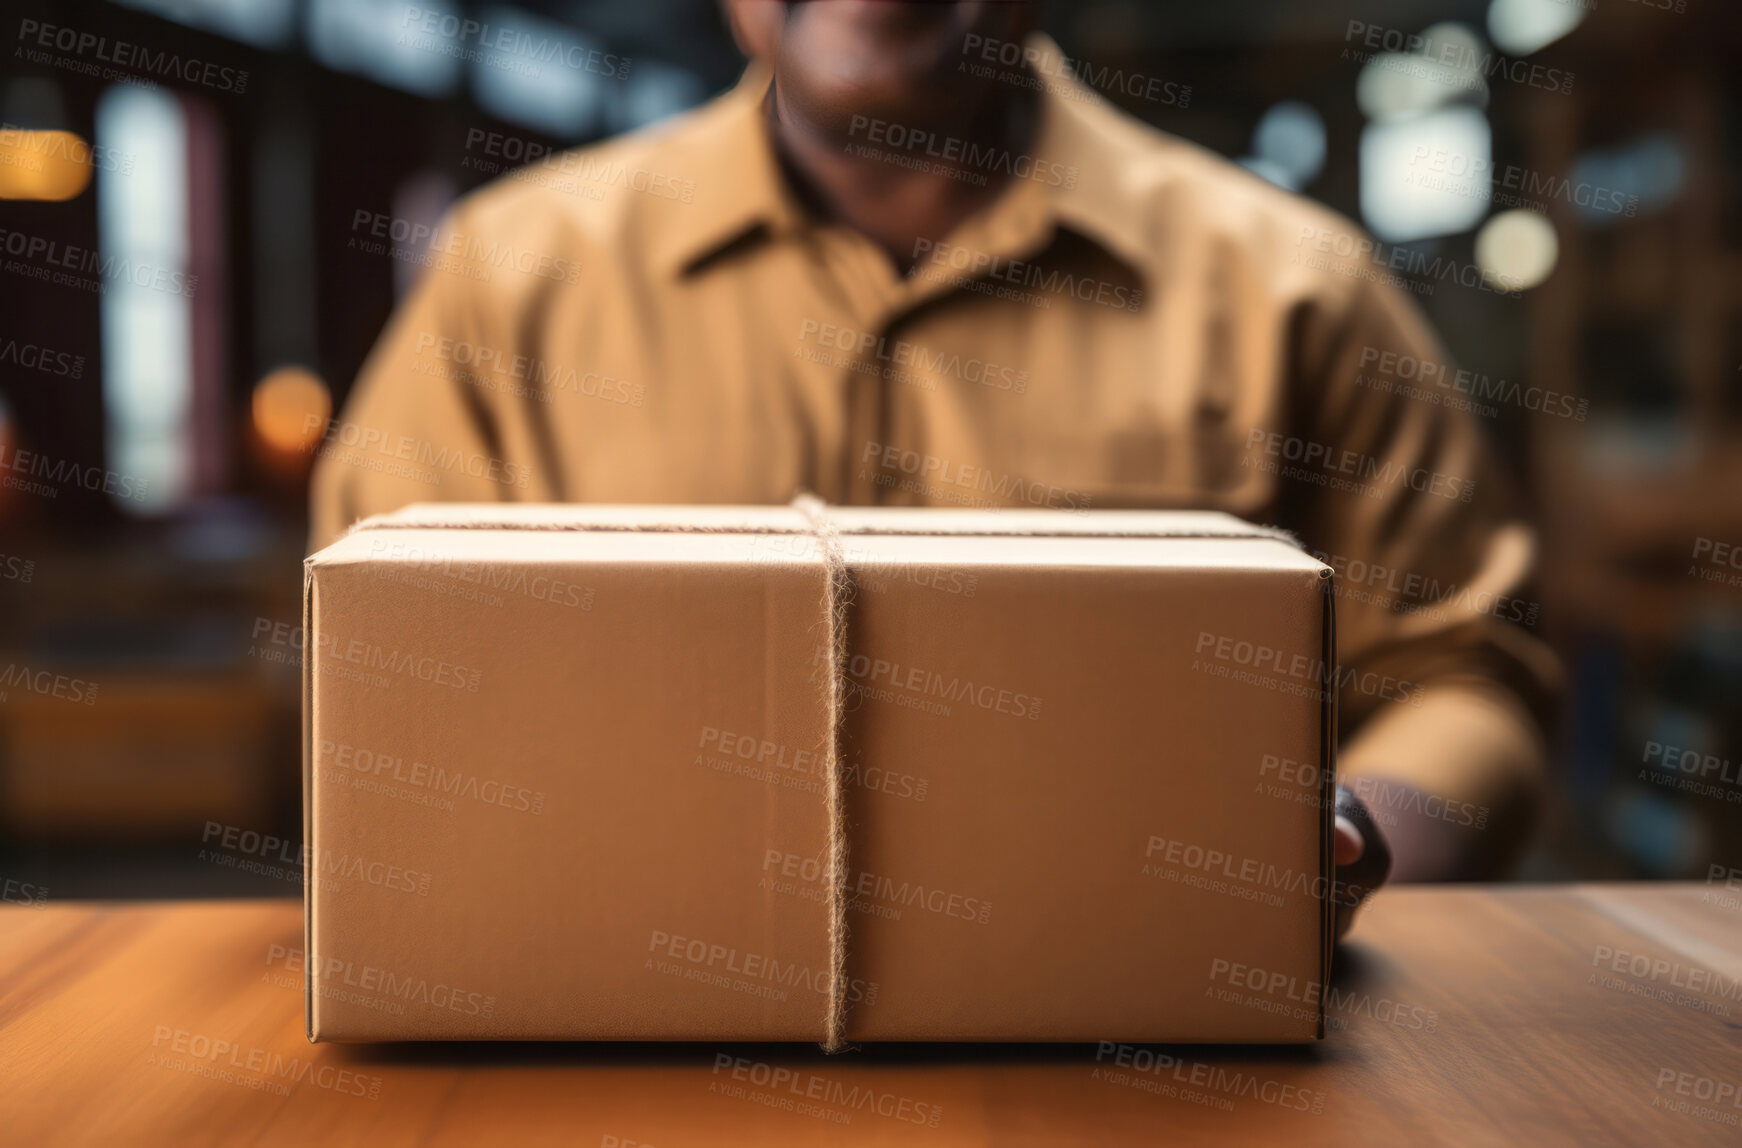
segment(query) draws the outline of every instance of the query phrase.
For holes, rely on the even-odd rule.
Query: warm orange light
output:
[[[275,369],[260,380],[254,389],[251,402],[253,427],[261,442],[270,450],[288,455],[298,455],[308,451],[324,430],[332,408],[331,395],[325,383],[316,375],[301,366],[286,366]]]
[[[0,127],[0,198],[60,201],[75,197],[89,185],[94,168],[94,151],[78,134],[62,131],[34,131]]]
[[[8,459],[16,458],[16,440],[15,429],[3,396],[0,396],[0,450]],[[0,483],[0,521],[4,521],[11,516],[21,499],[22,492],[5,483]]]

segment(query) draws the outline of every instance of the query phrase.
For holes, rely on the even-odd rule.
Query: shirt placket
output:
[[[880,371],[875,375],[848,368],[842,383],[846,414],[838,500],[849,505],[926,505],[928,498],[901,485],[899,472],[881,466],[868,452],[868,444],[895,445],[899,450],[925,453],[928,444],[922,405]],[[827,233],[826,259],[840,280],[841,297],[852,301],[861,329],[874,337],[872,355],[895,339],[901,323],[923,305],[937,304],[993,271],[957,272],[945,267],[932,274],[897,275],[889,258],[866,237],[840,228]],[[1044,189],[1026,181],[1014,187],[987,212],[971,218],[944,241],[945,250],[964,249],[973,255],[984,253],[993,268],[1033,256],[1046,246],[1053,234],[1053,219]],[[948,321],[947,303],[931,313],[933,322]]]
[[[865,364],[879,365],[878,350],[891,320],[900,310],[904,287],[889,259],[866,237],[842,228],[828,228],[816,235],[822,258],[835,281],[834,286],[847,308],[853,329],[872,340],[869,350],[847,352],[837,375],[845,414],[841,457],[833,461],[837,487],[836,502],[849,505],[873,505],[882,501],[874,470],[862,464],[861,457],[865,442],[878,440],[890,416],[890,387],[880,373],[867,372]]]

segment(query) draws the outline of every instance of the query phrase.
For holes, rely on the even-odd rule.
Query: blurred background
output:
[[[118,0],[39,5],[26,0],[0,19],[9,46],[0,65],[0,876],[57,898],[299,894],[299,672],[287,633],[299,624],[307,478],[320,431],[416,270],[414,241],[367,243],[365,219],[433,225],[454,198],[541,153],[643,126],[699,103],[733,83],[742,67],[713,0],[466,3],[431,0]],[[1564,655],[1572,687],[1550,813],[1524,878],[1706,878],[1713,864],[1742,866],[1742,309],[1742,35],[1730,0],[1219,0],[1077,0],[1048,5],[1047,27],[1073,61],[1161,81],[1103,92],[1132,113],[1355,218],[1388,245],[1526,285],[1520,298],[1433,280],[1417,296],[1467,373],[1468,395],[1532,500],[1546,546],[1534,624]],[[499,43],[561,43],[563,61],[481,46],[463,20],[489,22]],[[1707,786],[1684,786],[1683,752],[1700,754]]]

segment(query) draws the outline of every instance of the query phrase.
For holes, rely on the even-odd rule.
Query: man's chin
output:
[[[866,97],[903,88],[932,96],[945,95],[960,79],[968,36],[977,29],[981,0],[961,0],[957,3],[910,4],[867,0],[815,0],[795,6],[785,35],[789,49],[805,54],[812,69],[866,92]]]
[[[1018,4],[986,4],[986,0],[960,0],[956,3],[905,4],[878,0],[811,0],[792,4],[781,40],[777,69],[783,89],[816,126],[835,132],[869,120],[923,129],[971,120],[985,100],[986,81],[975,77],[964,49],[971,33],[984,39],[1021,38],[1027,9]]]
[[[830,106],[892,122],[916,126],[930,122],[944,122],[959,114],[963,95],[960,85],[940,82],[938,78],[926,73],[914,75],[885,68],[878,68],[861,72],[848,72],[825,76],[809,75],[806,82],[814,97]]]
[[[864,35],[906,36],[931,34],[938,29],[953,26],[964,31],[976,23],[988,0],[795,0],[788,5],[794,17],[808,19],[826,19],[841,26],[852,26]]]

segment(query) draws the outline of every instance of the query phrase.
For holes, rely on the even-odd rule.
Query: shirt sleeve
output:
[[[513,499],[528,478],[524,463],[502,461],[498,423],[483,387],[452,348],[480,345],[464,262],[444,257],[430,259],[369,356],[341,412],[331,420],[315,449],[317,458],[311,481],[310,547],[317,550],[341,535],[358,519],[419,501],[492,501]]]
[[[1484,831],[1481,852],[1491,857],[1511,855],[1526,838],[1546,783],[1547,729],[1561,681],[1554,657],[1533,632],[1540,612],[1529,589],[1536,540],[1476,418],[1459,402],[1461,380],[1425,319],[1401,291],[1361,278],[1343,309],[1323,311],[1304,322],[1293,441],[1282,450],[1279,515],[1334,572],[1339,672],[1340,777],[1366,799],[1384,824],[1389,805],[1423,805],[1421,812]],[[1418,795],[1386,786],[1394,780],[1414,787]]]

